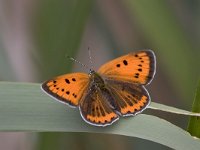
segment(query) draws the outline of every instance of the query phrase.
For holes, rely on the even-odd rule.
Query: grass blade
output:
[[[153,102],[152,101],[150,106],[147,107],[151,109],[158,110],[168,112],[182,115],[195,116],[199,116],[200,118],[200,113],[196,113],[184,110],[169,106],[166,105]]]
[[[190,117],[189,123],[188,126],[188,132],[192,135],[197,137],[200,138],[200,117]],[[192,107],[192,111],[195,112],[199,112],[200,114],[200,82],[199,80],[198,86],[197,88],[195,97],[194,102]]]
[[[119,121],[111,126],[104,128],[94,127],[85,123],[81,118],[78,109],[73,109],[66,106],[53,100],[41,91],[39,84],[15,83],[1,82],[0,85],[0,127],[0,131],[45,131],[74,132],[89,132],[100,133],[115,134],[145,139],[156,142],[175,149],[200,149],[200,140],[192,137],[189,133],[174,125],[164,120],[154,116],[142,114],[132,117],[121,118]]]

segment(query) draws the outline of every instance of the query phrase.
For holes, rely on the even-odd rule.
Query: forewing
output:
[[[134,115],[142,111],[147,107],[150,102],[150,97],[146,89],[141,85],[137,85],[126,82],[117,81],[109,80],[110,81],[106,81],[108,85],[107,85],[114,100],[113,104],[112,102],[114,109],[119,112],[122,116]]]
[[[156,67],[156,60],[153,51],[149,50],[143,50],[145,51],[140,51],[136,53],[131,53],[121,57],[115,59],[101,66],[98,72],[101,76],[106,76],[104,77],[108,78],[115,80],[118,80],[132,82],[142,84],[148,84],[152,80],[155,73]]]
[[[113,109],[109,102],[112,101],[112,98],[110,94],[106,91],[102,89],[101,90],[96,88],[95,89],[95,85],[90,88],[89,92],[85,95],[81,101],[79,108],[81,113],[82,118],[88,123],[97,126],[106,126],[111,124],[118,119],[118,115],[116,113]]]
[[[43,83],[41,87],[46,93],[55,98],[55,99],[68,104],[71,106],[77,106],[84,93],[87,89],[89,84],[89,77],[87,74],[81,73],[70,73],[72,74],[67,74],[60,76],[54,78]]]

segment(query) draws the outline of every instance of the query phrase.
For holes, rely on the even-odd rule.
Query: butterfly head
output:
[[[96,72],[92,69],[90,69],[89,74],[89,76],[93,76],[91,75],[95,73]]]

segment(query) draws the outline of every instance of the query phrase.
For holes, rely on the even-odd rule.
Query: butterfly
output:
[[[41,86],[42,90],[49,95],[59,101],[68,104],[73,107],[78,107],[80,111],[81,116],[85,122],[95,126],[105,126],[110,125],[114,122],[118,120],[120,116],[133,116],[141,112],[149,105],[150,101],[150,97],[144,85],[149,84],[152,80],[156,71],[156,60],[154,52],[151,50],[141,50],[143,51],[133,52],[110,61],[101,66],[98,71],[90,70],[89,74],[83,73],[71,73],[62,75],[46,81]]]

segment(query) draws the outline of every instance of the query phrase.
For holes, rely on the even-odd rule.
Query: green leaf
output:
[[[188,126],[188,132],[192,135],[197,137],[200,138],[200,117],[190,117],[189,123]],[[195,97],[194,102],[192,107],[192,111],[195,112],[196,112],[200,113],[200,82],[199,80],[198,86],[197,88]]]
[[[189,133],[167,121],[154,116],[142,114],[138,115],[134,117],[128,117],[122,118],[117,122],[110,126],[106,127],[95,127],[88,124],[83,121],[80,116],[78,109],[73,109],[54,100],[41,91],[39,84],[15,83],[1,82],[0,85],[0,131],[45,131],[76,132],[89,132],[100,133],[115,134],[145,139],[165,145],[174,149],[187,149],[194,150],[200,148],[200,140],[192,137]]]
[[[162,111],[173,113],[182,115],[193,116],[200,116],[200,113],[189,112],[189,111],[184,110],[169,106],[153,102],[152,101],[150,106],[148,106],[148,108]]]

